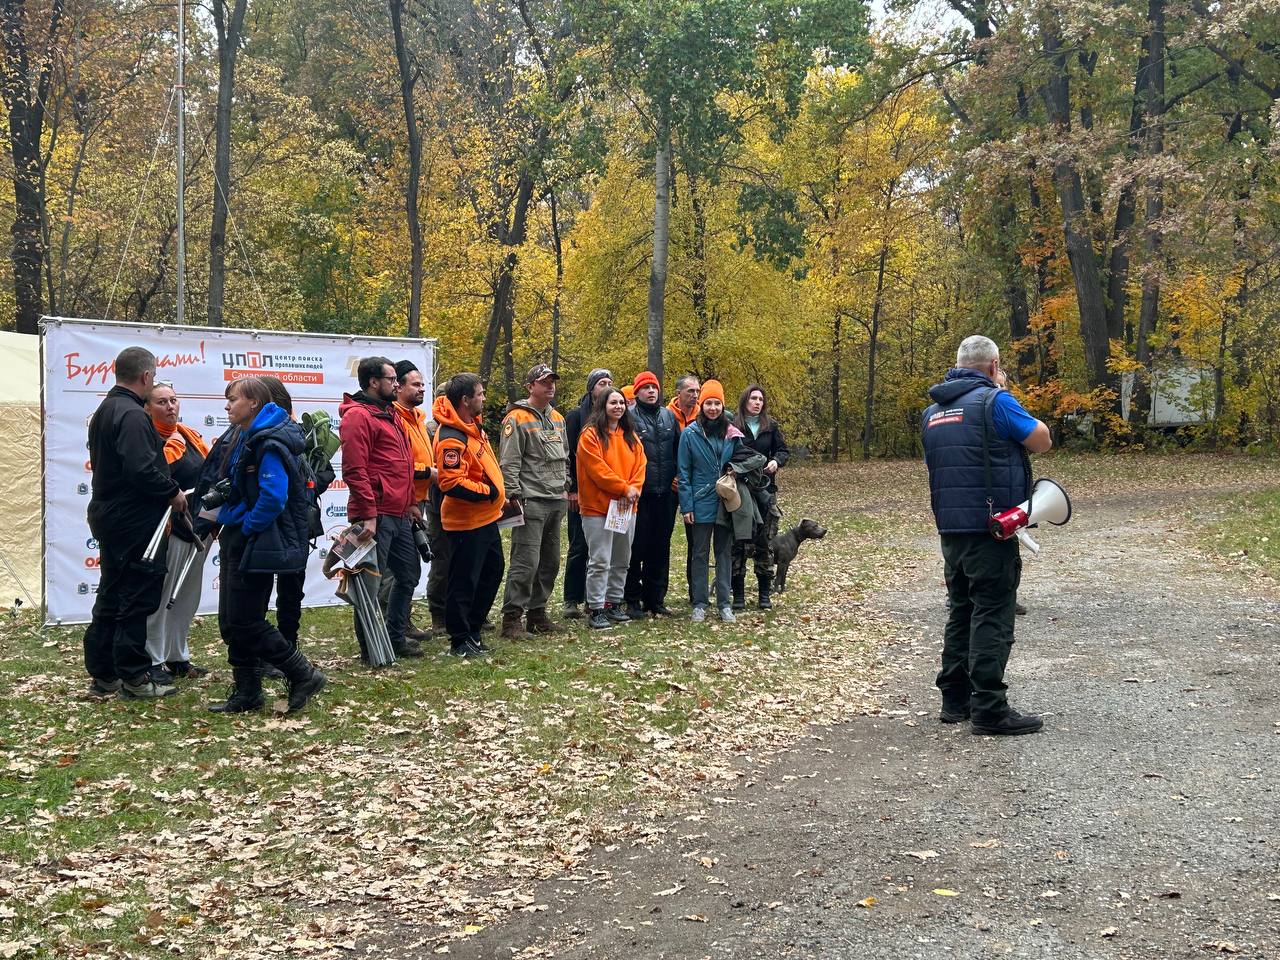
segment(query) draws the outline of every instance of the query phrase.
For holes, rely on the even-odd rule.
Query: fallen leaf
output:
[[[876,897],[872,896],[867,896],[856,903],[855,907],[868,909],[874,907],[878,902]]]
[[[936,895],[947,897],[952,897],[959,896],[959,892],[945,888],[934,888],[931,892]]]
[[[936,850],[924,850],[922,851],[906,851],[906,856],[915,858],[923,862],[940,857]]]
[[[469,936],[474,935],[482,931],[485,928],[481,925],[467,924],[463,929],[464,934]]]
[[[680,917],[681,920],[704,923],[706,923],[707,919],[705,915],[697,914],[690,914],[688,915],[684,915]]]
[[[978,849],[993,849],[1001,846],[1001,842],[997,839],[993,838],[983,841],[974,841],[969,844],[970,847]]]
[[[1100,936],[1104,938],[1112,938],[1118,934],[1118,930],[1115,926],[1110,926],[1100,930]]]
[[[677,884],[674,886],[664,890],[656,892],[652,895],[664,897],[673,895],[686,888],[684,884]]]
[[[1222,940],[1206,942],[1205,947],[1219,953],[1228,954],[1237,954],[1242,951],[1233,941]]]

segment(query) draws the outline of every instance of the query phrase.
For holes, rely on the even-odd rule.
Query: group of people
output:
[[[748,386],[731,415],[720,382],[682,376],[670,404],[663,405],[657,376],[645,370],[623,392],[607,369],[592,370],[583,396],[566,418],[553,407],[560,375],[541,363],[528,372],[527,398],[508,407],[496,451],[484,430],[485,386],[476,374],[457,373],[438,390],[427,418],[425,379],[414,363],[371,356],[357,365],[358,390],[343,397],[339,427],[348,521],[374,542],[385,628],[396,657],[423,656],[422,639],[445,634],[453,655],[476,658],[489,650],[482,637],[505,574],[501,634],[507,640],[566,630],[547,613],[560,565],[562,524],[569,526],[563,614],[601,630],[642,617],[667,616],[671,543],[677,513],[685,522],[691,619],[703,622],[711,606],[710,567],[715,560],[714,602],[721,620],[731,623],[745,604],[746,561],[753,557],[760,609],[771,608],[772,538],[777,534],[776,475],[790,454],[761,386]],[[100,550],[101,580],[83,647],[93,696],[151,699],[176,693],[175,679],[208,673],[192,661],[187,637],[200,600],[202,564],[215,537],[220,547],[219,627],[235,682],[228,697],[209,709],[236,713],[262,707],[264,674],[280,675],[288,684],[288,710],[299,710],[327,681],[298,648],[306,563],[322,531],[317,497],[334,477],[325,458],[311,458],[285,383],[269,375],[240,378],[226,385],[227,430],[211,443],[181,420],[181,401],[173,384],[156,380],[156,358],[143,347],[129,347],[115,361],[116,382],[90,421],[89,444],[93,480],[88,519]],[[430,631],[413,625],[410,608],[427,558]],[[370,654],[360,615],[353,626],[365,660]],[[499,531],[512,527],[509,572]],[[266,615],[274,591],[276,622]]]

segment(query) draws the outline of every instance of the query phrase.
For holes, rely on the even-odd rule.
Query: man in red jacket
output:
[[[342,444],[342,478],[349,489],[347,521],[360,522],[375,535],[379,570],[395,578],[386,607],[386,626],[396,657],[420,657],[424,653],[416,640],[406,638],[411,601],[421,575],[420,559],[412,536],[412,522],[420,517],[414,497],[413,462],[409,441],[397,422],[392,406],[399,382],[393,363],[382,356],[361,359],[357,371],[360,391],[345,395],[340,408],[339,434]],[[358,618],[354,620],[363,658],[367,660],[367,647]]]

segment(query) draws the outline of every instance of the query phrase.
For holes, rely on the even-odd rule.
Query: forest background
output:
[[[1147,413],[1161,370],[1190,375],[1197,425],[1180,430],[1179,442],[1275,448],[1280,426],[1280,5],[1275,0],[893,1],[872,11],[851,0],[208,0],[185,5],[186,323],[343,333],[434,336],[440,340],[441,374],[478,369],[495,404],[522,395],[522,371],[548,361],[565,376],[564,405],[593,366],[628,376],[648,366],[670,387],[681,372],[764,385],[791,438],[828,457],[914,454],[926,388],[942,376],[962,336],[982,331],[1001,343],[1020,398],[1073,445],[1150,444]],[[0,10],[6,130],[0,215],[14,242],[0,264],[0,319],[31,334],[43,314],[173,323],[177,312],[176,5],[135,0],[3,0]]]

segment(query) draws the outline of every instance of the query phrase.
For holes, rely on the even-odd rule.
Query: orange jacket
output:
[[[603,449],[597,431],[593,427],[583,429],[579,439],[576,461],[580,513],[584,516],[606,516],[610,500],[623,498],[628,487],[642,490],[647,461],[642,444],[637,436],[634,448],[629,446],[620,430],[611,435],[607,449]]]
[[[414,499],[419,502],[427,499],[430,485],[430,471],[434,465],[434,459],[431,440],[426,429],[426,417],[419,407],[404,407],[397,401],[391,407],[397,415],[399,424],[409,441],[414,477]]]
[[[474,530],[496,521],[501,514],[506,497],[501,470],[478,417],[470,423],[463,422],[446,396],[439,396],[434,402],[432,411],[437,427],[433,454],[438,472],[436,484],[443,495],[441,507],[441,523],[445,530],[459,531]]]
[[[690,415],[686,418],[681,408],[677,397],[672,399],[668,404],[667,407],[673,414],[681,431],[684,429],[697,418],[698,410],[697,404]]]

